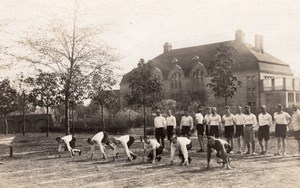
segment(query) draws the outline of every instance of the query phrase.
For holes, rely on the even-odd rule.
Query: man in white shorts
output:
[[[133,152],[129,150],[130,146],[134,143],[135,140],[133,136],[127,135],[122,135],[124,136],[116,137],[111,138],[111,140],[116,146],[115,146],[117,151],[117,146],[119,144],[120,144],[124,147],[126,155],[127,155],[128,159],[128,161],[131,161],[136,159],[137,157]]]

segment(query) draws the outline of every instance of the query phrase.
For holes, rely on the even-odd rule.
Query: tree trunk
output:
[[[49,108],[47,105],[46,110],[47,122],[47,126],[46,137],[50,136],[49,135],[49,115],[48,117],[49,112]]]
[[[225,101],[225,106],[228,106],[228,102],[227,97],[224,97]]]
[[[103,131],[105,131],[105,127],[104,116],[104,107],[105,106],[101,105],[101,120]]]
[[[8,135],[8,123],[6,114],[4,114],[5,128],[5,134]]]
[[[146,108],[147,107],[143,106],[144,118],[144,138],[146,135]]]
[[[69,110],[69,96],[66,91],[65,98],[65,134],[68,135],[70,134],[69,119],[69,112],[68,114]]]
[[[71,110],[71,115],[72,129],[72,135],[74,136],[75,135],[74,124],[74,103],[72,103],[72,110],[71,108],[72,112]]]
[[[23,131],[23,136],[25,136],[25,124],[26,126],[25,122],[26,124],[25,119],[25,95],[23,95],[23,129],[22,133]]]

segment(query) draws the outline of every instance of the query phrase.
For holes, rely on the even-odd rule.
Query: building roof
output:
[[[152,60],[153,65],[161,70],[164,78],[166,80],[170,70],[172,70],[177,64],[183,71],[185,76],[189,76],[191,69],[199,62],[203,64],[208,69],[211,59],[212,61],[217,51],[217,48],[221,45],[231,45],[237,50],[238,54],[239,67],[237,71],[241,72],[246,71],[258,71],[268,73],[278,74],[285,75],[293,75],[289,65],[275,57],[265,52],[262,53],[257,51],[254,46],[238,40],[234,40],[232,41],[228,41],[198,46],[176,49],[170,51],[159,55]],[[129,72],[123,76],[121,83],[126,82],[129,75]]]

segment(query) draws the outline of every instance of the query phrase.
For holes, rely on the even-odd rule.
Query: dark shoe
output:
[[[138,157],[135,155],[133,155],[132,158],[134,160]]]
[[[192,160],[193,159],[189,157],[188,159],[188,163],[191,164]]]
[[[79,154],[80,157],[82,153],[82,152],[80,149]]]
[[[159,155],[157,158],[156,156],[156,160],[158,163],[161,159],[161,157]]]
[[[250,154],[250,152],[248,151],[244,154]]]
[[[205,151],[202,149],[198,150],[197,152],[201,153]]]

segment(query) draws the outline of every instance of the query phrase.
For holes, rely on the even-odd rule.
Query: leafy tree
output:
[[[214,58],[210,63],[209,71],[212,78],[210,83],[206,85],[208,86],[207,87],[211,88],[212,90],[215,94],[215,96],[222,97],[225,99],[225,105],[228,105],[228,98],[232,98],[237,90],[237,87],[241,85],[241,82],[237,80],[237,78],[234,74],[238,67],[238,59],[237,57],[238,53],[235,49],[235,48],[230,45],[221,45],[217,48],[217,52],[214,57]]]
[[[47,122],[47,128],[46,137],[48,137],[49,133],[49,108],[57,106],[59,103],[59,88],[60,88],[58,84],[59,80],[59,79],[55,73],[50,73],[42,72],[40,69],[39,73],[36,78],[29,77],[24,81],[27,83],[33,88],[29,94],[29,98],[30,102],[32,102],[34,106],[44,107],[46,108]]]
[[[146,134],[146,107],[151,107],[155,106],[155,103],[161,100],[161,98],[160,93],[162,89],[162,85],[160,80],[154,73],[154,68],[151,64],[151,61],[150,61],[146,63],[142,58],[138,64],[138,67],[133,69],[130,74],[128,80],[130,91],[126,96],[125,96],[127,100],[129,105],[133,105],[134,104],[138,106],[143,108],[144,118],[144,137]]]
[[[79,89],[88,86],[86,82],[90,81],[90,77],[95,71],[102,70],[113,70],[117,67],[114,63],[119,59],[117,55],[112,48],[110,48],[103,43],[100,38],[101,30],[97,28],[87,27],[80,27],[77,23],[77,8],[74,15],[73,24],[65,22],[58,22],[57,20],[45,29],[41,29],[37,32],[31,32],[34,34],[19,42],[27,49],[23,51],[28,53],[14,56],[20,60],[28,62],[35,67],[53,71],[54,72],[60,74],[62,81],[63,91],[62,93],[64,105],[64,115],[65,133],[70,134],[69,117],[69,102],[72,97],[76,98],[78,96],[73,93]]]
[[[100,74],[96,70],[92,77],[91,85],[90,86],[91,88],[89,94],[89,98],[91,98],[93,102],[100,106],[101,110],[101,120],[103,128],[105,131],[104,114],[104,109],[105,107],[109,108],[113,107],[112,106],[111,102],[115,104],[115,98],[117,98],[113,95],[112,88],[116,83],[117,82],[114,76],[113,77],[113,72],[107,69],[104,73]]]
[[[10,86],[10,81],[7,79],[3,79],[5,80],[0,81],[0,113],[4,116],[5,124],[5,130],[6,136],[8,133],[8,126],[7,115],[12,112],[14,112],[17,108],[18,105],[15,99],[17,98],[17,91]]]

